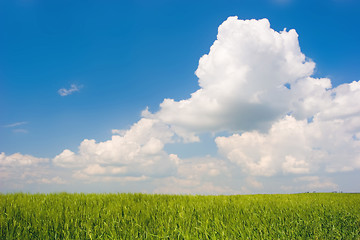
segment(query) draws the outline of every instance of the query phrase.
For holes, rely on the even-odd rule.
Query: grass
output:
[[[18,193],[14,194],[0,194],[0,239],[174,239],[360,239],[360,194],[313,193],[307,194],[275,195],[200,196],[133,194],[31,194]]]

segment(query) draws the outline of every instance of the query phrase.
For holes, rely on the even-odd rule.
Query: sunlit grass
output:
[[[153,239],[325,239],[360,239],[360,194],[348,194],[320,193],[284,195],[258,195],[212,196],[162,195],[134,194],[26,194],[18,193],[16,194],[0,194],[0,239]]]

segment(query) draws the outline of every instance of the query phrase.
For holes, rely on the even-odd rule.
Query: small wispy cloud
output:
[[[6,128],[11,128],[16,127],[27,124],[29,122],[22,121],[24,122],[16,122],[11,124],[5,125],[3,126]]]
[[[24,129],[14,129],[13,132],[16,133],[28,133],[28,130]]]
[[[82,87],[82,85],[71,84],[71,85],[69,89],[63,88],[59,89],[58,92],[60,96],[67,96],[73,94],[75,92],[79,92]]]

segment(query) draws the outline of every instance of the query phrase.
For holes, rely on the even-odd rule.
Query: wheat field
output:
[[[0,239],[174,239],[360,239],[360,194],[330,193],[317,193],[278,195],[274,194],[266,195],[201,196],[195,195],[122,194],[70,194],[66,193],[48,194],[34,194],[17,193],[13,194],[0,194]]]

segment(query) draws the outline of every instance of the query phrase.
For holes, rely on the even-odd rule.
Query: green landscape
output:
[[[124,193],[114,194],[103,194],[63,193],[41,194],[12,193],[14,194],[0,194],[0,239],[360,239],[360,194],[338,193],[319,193],[252,195],[211,196],[191,195],[129,194]]]

